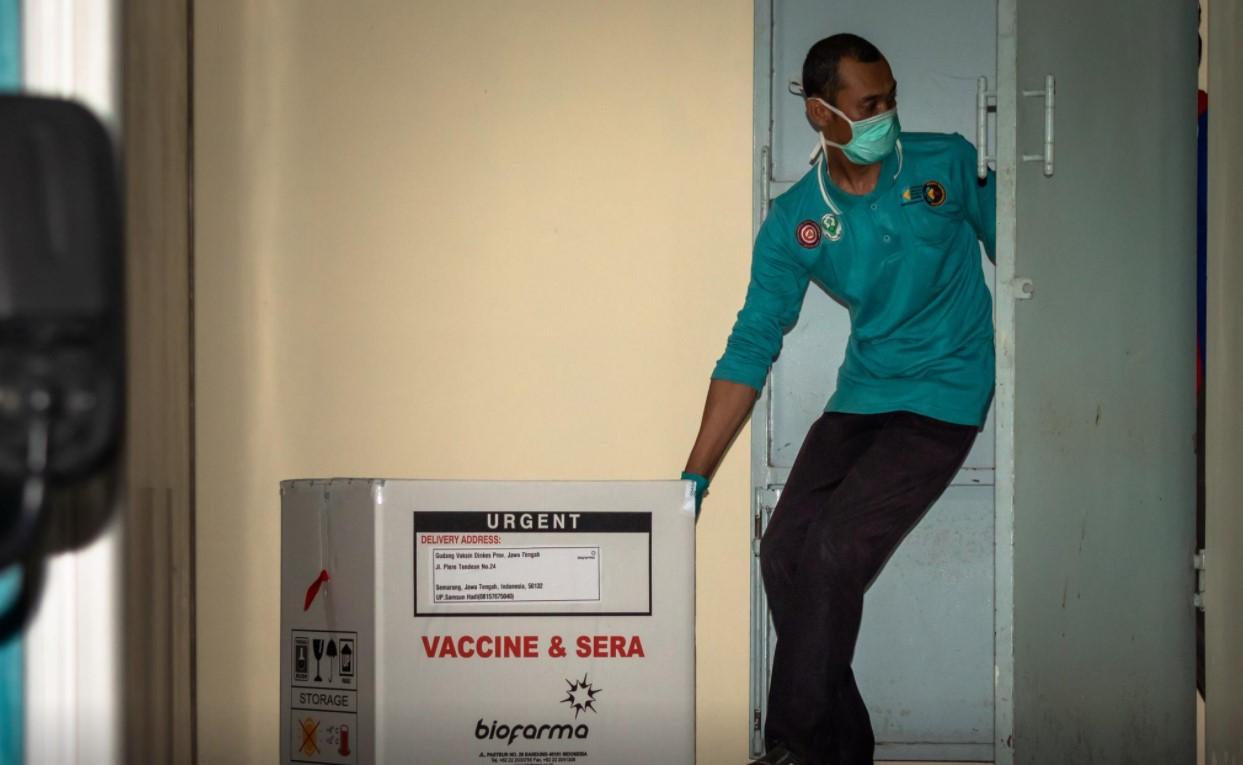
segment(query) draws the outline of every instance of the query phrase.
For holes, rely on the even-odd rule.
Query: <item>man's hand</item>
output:
[[[681,480],[688,480],[694,482],[695,492],[695,506],[696,520],[698,519],[701,509],[703,499],[709,487],[709,479],[701,475],[684,471],[681,473]]]
[[[700,428],[695,444],[688,459],[682,478],[696,482],[696,510],[697,516],[711,477],[719,465],[726,451],[741,429],[758,396],[758,391],[748,385],[714,378],[710,384]]]

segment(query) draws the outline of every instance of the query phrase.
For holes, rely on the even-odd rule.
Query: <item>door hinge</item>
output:
[[[763,488],[756,491],[756,500],[754,505],[752,546],[754,555],[758,557],[760,553],[760,545],[766,526],[766,522],[777,504],[781,492],[780,488]]]
[[[1196,590],[1193,599],[1195,607],[1202,611],[1206,610],[1204,599],[1205,591],[1206,569],[1206,554],[1204,549],[1199,549],[1193,557],[1193,565],[1196,572]]]

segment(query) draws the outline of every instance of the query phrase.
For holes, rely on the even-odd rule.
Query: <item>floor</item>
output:
[[[1197,746],[1196,761],[1197,765],[1205,765],[1204,731],[1205,721],[1204,699],[1197,691],[1196,698],[1196,734]],[[900,762],[894,761],[877,761],[874,765],[984,765],[980,763],[949,763],[945,762],[929,763],[904,761]]]

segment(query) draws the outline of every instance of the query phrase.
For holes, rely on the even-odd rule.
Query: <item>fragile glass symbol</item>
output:
[[[325,646],[325,641],[319,637],[312,640],[312,645],[313,653],[317,663],[317,671],[316,676],[314,679],[315,682],[322,682],[322,678],[320,672],[320,661],[323,655]]]

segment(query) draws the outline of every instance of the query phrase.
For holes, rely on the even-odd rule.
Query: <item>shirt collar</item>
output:
[[[846,192],[836,186],[829,175],[827,167],[827,157],[821,152],[815,169],[821,195],[827,206],[834,214],[841,215],[843,206],[850,207],[857,203],[874,199],[890,189],[900,174],[904,163],[902,143],[900,139],[896,142],[895,149],[883,162],[881,171],[874,189],[866,195],[857,195]]]

